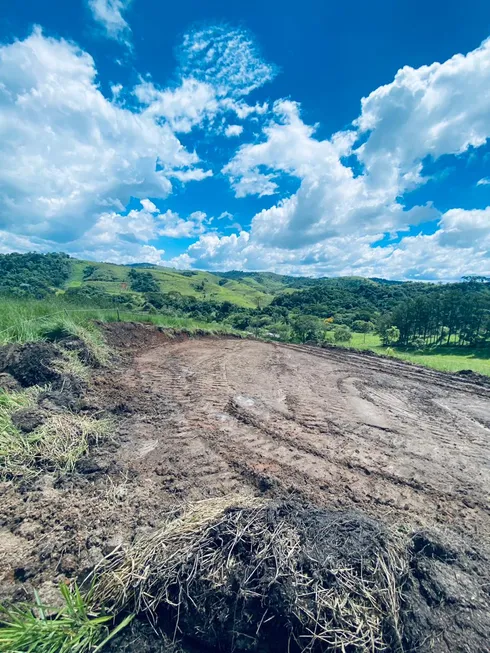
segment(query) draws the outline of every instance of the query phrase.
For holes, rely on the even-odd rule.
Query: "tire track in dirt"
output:
[[[384,359],[338,350],[319,350],[303,346],[288,346],[243,340],[206,338],[162,344],[137,355],[120,382],[121,392],[127,394],[135,410],[125,429],[131,433],[120,453],[125,463],[147,478],[164,497],[169,494],[192,499],[239,490],[298,493],[317,503],[341,506],[357,505],[375,516],[422,525],[437,522],[467,533],[490,533],[489,499],[490,461],[482,416],[488,413],[490,390],[462,379]]]

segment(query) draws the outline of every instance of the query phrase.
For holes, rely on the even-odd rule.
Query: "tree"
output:
[[[422,350],[424,349],[426,344],[424,339],[420,337],[417,337],[413,339],[411,344],[418,350]]]
[[[88,280],[97,269],[97,267],[93,265],[87,265],[83,270],[83,281]]]
[[[392,344],[398,341],[400,337],[400,330],[395,326],[390,326],[384,330],[384,331],[381,335],[383,345],[387,346]]]
[[[334,338],[335,342],[349,342],[352,338],[352,333],[348,326],[343,325],[337,327],[334,331]]]
[[[316,341],[320,339],[323,332],[323,322],[318,318],[311,315],[302,315],[295,317],[292,321],[292,326],[294,334],[304,343],[310,340]]]
[[[131,289],[137,292],[159,292],[160,290],[158,284],[153,276],[150,272],[138,272],[134,269],[131,269],[128,275],[131,285]]]
[[[374,330],[375,326],[372,321],[356,320],[353,324],[353,330],[360,333],[364,334],[363,342],[366,343],[366,334],[371,332]]]

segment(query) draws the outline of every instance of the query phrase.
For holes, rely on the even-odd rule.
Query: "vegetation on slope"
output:
[[[442,368],[438,357],[451,355],[451,369],[469,369],[489,371],[487,362],[490,336],[490,282],[485,277],[469,278],[454,284],[399,282],[351,277],[332,279],[297,278],[266,272],[245,272],[235,271],[216,273],[189,270],[181,271],[142,264],[129,266],[73,260],[63,255],[27,255],[0,256],[0,268],[8,266],[7,285],[3,286],[2,312],[0,316],[0,340],[27,340],[41,337],[52,312],[61,312],[75,323],[83,325],[95,318],[103,320],[128,319],[149,321],[162,326],[230,331],[234,329],[262,337],[292,342],[331,342],[335,344],[351,344],[355,334],[362,334],[362,345],[370,344],[375,333],[376,344],[370,346],[406,358]],[[12,304],[12,296],[40,297],[40,287],[53,296],[42,303],[26,300],[24,304]],[[20,285],[19,279],[36,277],[37,283]],[[33,268],[39,257],[42,262],[34,275]]]

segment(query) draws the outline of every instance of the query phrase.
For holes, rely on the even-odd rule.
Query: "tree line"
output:
[[[392,311],[379,320],[379,330],[381,337],[385,336],[388,328],[395,326],[399,332],[397,343],[404,346],[411,345],[419,346],[451,344],[473,346],[486,342],[490,337],[490,284],[486,282],[482,284],[470,281],[451,288],[442,289],[437,293],[433,293],[408,300],[400,304]]]

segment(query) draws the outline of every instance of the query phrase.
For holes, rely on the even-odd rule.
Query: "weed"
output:
[[[14,413],[23,408],[33,407],[36,403],[37,396],[42,389],[38,387],[33,387],[21,392],[10,392],[0,391],[0,478],[7,475],[15,477],[18,473],[18,461],[30,459],[32,450],[32,443],[29,435],[24,434],[13,425],[11,418]]]
[[[93,609],[91,605],[92,591],[84,596],[76,584],[70,588],[65,585],[59,586],[64,604],[61,609],[55,610],[43,604],[37,594],[35,604],[22,604],[9,607],[0,607],[0,652],[5,653],[82,653],[97,653],[111,639],[131,621],[132,615],[125,619],[111,631],[110,627],[114,622],[114,616]]]

